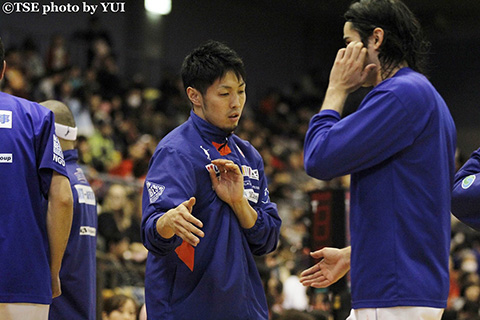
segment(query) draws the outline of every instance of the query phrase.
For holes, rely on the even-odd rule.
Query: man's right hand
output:
[[[162,237],[167,239],[176,235],[178,236],[191,245],[195,247],[200,241],[199,237],[204,237],[204,232],[198,228],[203,228],[203,223],[198,219],[194,217],[191,213],[195,204],[196,200],[193,196],[190,199],[184,202],[175,208],[171,209],[158,219],[156,225],[157,231]]]
[[[305,286],[311,286],[317,288],[324,288],[329,286],[336,282],[348,272],[350,268],[350,261],[351,247],[340,249],[326,247],[322,249],[311,253],[311,257],[322,260],[310,268],[302,272],[300,276],[300,282]]]
[[[367,53],[367,48],[364,47],[362,42],[354,41],[347,45],[347,47],[339,50],[330,74],[329,82],[329,86],[345,92],[348,94],[353,92],[363,85],[369,76],[377,71],[377,67],[374,63],[366,65],[365,64]]]

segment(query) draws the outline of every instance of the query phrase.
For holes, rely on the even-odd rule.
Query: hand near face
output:
[[[371,64],[365,65],[367,53],[367,49],[363,46],[362,42],[356,41],[352,41],[346,47],[339,50],[330,74],[330,79],[329,86],[348,93],[352,93],[360,87],[376,72],[377,68],[376,64]]]

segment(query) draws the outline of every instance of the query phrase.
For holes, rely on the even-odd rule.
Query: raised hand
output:
[[[218,167],[219,173],[218,177],[214,170],[209,171],[212,183],[212,187],[215,191],[219,198],[230,205],[232,205],[243,200],[244,192],[243,176],[238,165],[236,165],[233,161],[222,159],[217,159],[212,161],[212,164]]]
[[[362,42],[354,41],[349,43],[346,48],[343,48],[338,51],[335,61],[330,73],[329,86],[346,92],[349,93],[353,92],[363,85],[372,73],[377,71],[377,66],[374,64],[365,65],[367,51]]]

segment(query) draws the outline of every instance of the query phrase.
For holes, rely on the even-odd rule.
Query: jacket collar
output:
[[[221,129],[213,125],[201,118],[191,110],[190,114],[190,118],[192,122],[201,136],[210,141],[218,143],[223,144],[228,141],[228,139],[232,134],[234,132],[227,133]]]

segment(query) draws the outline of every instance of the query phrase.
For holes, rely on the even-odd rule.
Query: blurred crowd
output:
[[[97,268],[99,310],[105,310],[130,299],[135,304],[132,319],[136,319],[144,302],[143,279],[147,253],[140,240],[141,204],[141,193],[150,158],[161,138],[188,118],[190,110],[179,76],[171,73],[162,74],[156,85],[147,84],[139,74],[129,79],[120,73],[110,36],[94,21],[87,30],[70,35],[53,34],[46,52],[41,52],[35,38],[27,37],[17,48],[5,43],[7,68],[1,91],[40,102],[49,99],[61,100],[71,108],[77,122],[79,159],[96,194],[99,206],[98,225]],[[288,83],[282,88],[256,88],[264,93],[255,101],[248,100],[236,135],[249,141],[263,156],[272,201],[277,203],[283,223],[279,247],[274,253],[258,258],[258,268],[263,279],[272,319],[345,319],[350,309],[347,279],[341,287],[330,289],[304,288],[298,281],[299,272],[314,264],[308,254],[313,249],[310,235],[312,219],[309,193],[314,190],[334,189],[348,190],[348,178],[321,181],[308,177],[303,168],[303,140],[310,120],[321,104],[328,77],[324,70],[313,70],[297,81]],[[480,301],[480,234],[452,218],[451,283],[449,302],[443,319],[479,319]],[[80,65],[70,58],[72,41],[83,43],[86,65]],[[361,90],[349,98],[346,111],[352,113],[365,92]],[[326,62],[325,69],[330,69],[330,62]]]

